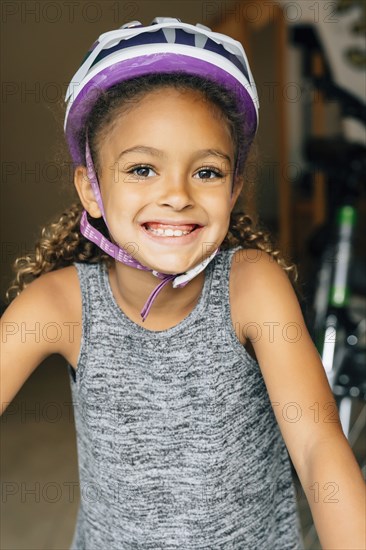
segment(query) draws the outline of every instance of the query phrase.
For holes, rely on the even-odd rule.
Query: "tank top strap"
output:
[[[217,261],[214,270],[214,274],[211,287],[211,294],[210,298],[212,307],[217,308],[216,316],[218,313],[222,322],[223,319],[225,323],[231,325],[230,300],[229,293],[229,281],[233,258],[236,251],[242,248],[240,245],[236,247],[224,250],[217,256]]]
[[[220,273],[216,274],[220,276],[215,277],[215,283],[221,293],[225,296],[227,295],[228,285],[229,278],[232,265],[233,257],[237,251],[241,249],[241,246],[237,246],[232,248],[228,249],[222,251],[221,258]]]
[[[74,382],[80,377],[86,363],[93,332],[93,324],[99,321],[98,315],[101,305],[101,297],[98,282],[98,274],[101,268],[100,264],[93,264],[85,262],[74,262],[73,264],[77,271],[81,293],[82,307],[82,327],[80,349],[77,361],[77,375],[74,370],[69,364],[68,368]]]
[[[225,259],[223,266],[222,278],[223,282],[221,286],[221,299],[223,310],[225,324],[229,323],[231,327],[231,312],[230,297],[229,286],[230,276],[231,270],[233,265],[235,253],[243,247],[238,246],[228,250]]]

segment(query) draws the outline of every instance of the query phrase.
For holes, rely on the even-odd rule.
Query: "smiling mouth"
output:
[[[148,223],[143,224],[144,229],[149,232],[157,236],[166,237],[180,237],[191,233],[201,226],[197,225],[198,224],[192,225],[185,225],[179,226],[159,224],[154,224],[155,227]]]

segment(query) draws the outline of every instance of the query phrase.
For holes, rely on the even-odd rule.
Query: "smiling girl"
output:
[[[35,256],[16,261],[17,278],[10,290],[18,293],[1,320],[6,337],[1,361],[3,411],[41,360],[56,352],[67,360],[75,414],[81,498],[72,549],[229,549],[292,550],[302,548],[289,454],[301,481],[324,549],[364,549],[364,486],[362,475],[341,428],[334,401],[321,361],[306,329],[293,285],[297,272],[273,248],[268,235],[254,228],[249,216],[232,212],[244,184],[245,162],[258,125],[258,103],[255,85],[241,43],[201,25],[189,25],[172,18],[156,18],[147,28],[135,21],[98,37],[68,87],[65,132],[75,169],[74,182],[80,200],[65,211],[58,221],[44,229]],[[73,339],[67,330],[57,342],[25,340],[7,328],[21,322],[28,324],[54,322],[74,328]],[[316,403],[320,418],[313,417]],[[334,409],[329,423],[329,405]]]

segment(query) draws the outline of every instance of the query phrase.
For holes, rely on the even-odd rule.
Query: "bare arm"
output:
[[[359,467],[346,438],[344,436],[321,441],[315,444],[308,462],[308,467],[300,473],[301,482],[307,497],[319,538],[324,549],[349,549],[362,550],[366,549],[366,495],[364,481]]]
[[[337,409],[321,360],[306,328],[298,301],[286,274],[266,253],[262,253],[258,262],[250,263],[243,258],[237,271],[237,281],[236,288],[240,289],[238,298],[242,301],[243,326],[248,326],[248,336],[254,348],[280,429],[308,500],[320,541],[324,549],[365,549],[365,518],[366,512],[365,485],[361,471],[341,427]]]
[[[48,356],[55,353],[62,353],[63,347],[62,322],[63,301],[59,283],[61,274],[57,272],[52,272],[43,275],[28,285],[19,296],[14,299],[5,311],[1,319],[0,388],[1,415],[27,379],[40,363]]]

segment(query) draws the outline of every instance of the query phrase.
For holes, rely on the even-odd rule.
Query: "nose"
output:
[[[177,210],[181,210],[186,207],[194,205],[194,201],[191,188],[188,181],[182,177],[175,177],[173,178],[167,178],[162,184],[159,194],[158,202],[159,206],[169,206]]]

